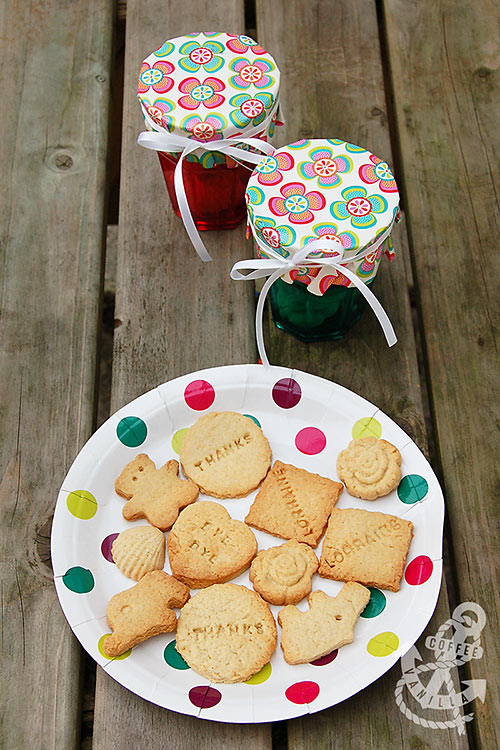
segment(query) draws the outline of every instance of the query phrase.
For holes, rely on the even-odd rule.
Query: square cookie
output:
[[[251,526],[282,538],[295,540],[316,547],[323,534],[331,512],[336,503],[343,488],[343,484],[277,460],[269,472],[248,512],[245,522]]]
[[[323,577],[345,582],[354,581],[362,584],[397,592],[402,578],[405,562],[412,536],[413,524],[396,516],[375,512],[356,509],[333,509],[330,518],[322,549],[319,573]]]

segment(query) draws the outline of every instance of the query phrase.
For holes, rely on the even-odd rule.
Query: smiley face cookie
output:
[[[252,562],[250,569],[249,576],[255,590],[267,601],[272,604],[281,605],[295,604],[311,592],[313,574],[317,571],[319,562],[314,552],[308,545],[292,540],[282,545],[260,551]]]
[[[202,417],[189,428],[183,440],[180,451],[180,459],[185,475],[197,484],[204,493],[219,498],[241,497],[245,496],[259,485],[266,475],[271,462],[271,450],[267,439],[252,419],[236,412],[210,412]]]
[[[339,477],[344,483],[349,494],[367,500],[374,500],[389,493],[396,488],[401,480],[401,456],[399,450],[393,445],[387,441],[373,437],[365,437],[351,441],[348,447],[339,454],[337,461],[337,472]]]
[[[108,624],[113,632],[104,642],[103,649],[109,657],[117,657],[139,643],[155,635],[172,631],[176,628],[177,618],[171,607],[181,608],[190,597],[189,588],[165,572],[156,570],[148,573],[134,586],[113,596],[108,604],[106,615]]]
[[[251,529],[242,522],[231,518],[226,509],[218,503],[207,501],[201,501],[184,509],[168,535],[167,546],[170,563],[174,577],[193,588],[204,588],[215,583],[223,583],[234,578],[248,568],[257,551],[257,542]]]
[[[123,508],[122,514],[125,519],[130,521],[142,518],[146,518],[150,524],[163,531],[169,530],[177,518],[179,510],[195,501],[199,493],[198,488],[192,481],[179,479],[179,463],[175,460],[171,460],[157,470],[154,463],[146,454],[139,454],[135,459],[125,466],[115,483],[115,489],[117,493],[128,501]]]
[[[278,613],[278,622],[282,628],[281,646],[285,660],[290,665],[312,662],[353,641],[354,635],[354,627],[370,598],[370,590],[357,583],[346,583],[336,597],[331,597],[321,591],[316,591],[308,597],[309,608],[308,612],[302,612],[294,606],[287,606]]]
[[[227,583],[213,585],[196,593],[180,613],[176,637],[176,649],[190,666],[209,681],[216,682],[232,683],[245,681],[267,664],[276,647],[277,635],[275,622],[269,607],[258,594],[243,586]]]

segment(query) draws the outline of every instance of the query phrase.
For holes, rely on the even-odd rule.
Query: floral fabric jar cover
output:
[[[336,139],[299,140],[263,158],[250,177],[246,194],[249,225],[257,242],[257,252],[260,257],[271,257],[273,252],[283,257],[288,257],[311,242],[323,239],[335,242],[343,252],[344,259],[348,259],[376,242],[383,234],[388,233],[399,216],[399,194],[393,174],[387,163],[364,148]],[[291,270],[281,278],[288,283],[303,282],[311,293],[321,296],[332,284],[352,287],[352,282],[338,270],[326,267],[303,266]],[[391,241],[389,235],[375,251],[346,266],[365,282],[370,282],[375,277],[383,251],[392,259],[393,254]],[[328,250],[322,251],[320,246],[311,252],[311,257],[323,257],[331,255],[331,243]]]
[[[178,37],[167,41],[144,60],[139,73],[137,94],[148,126],[153,129],[183,136],[204,143],[236,137],[264,122],[263,130],[257,136],[266,139],[273,134],[278,115],[280,72],[273,58],[256,42],[248,36],[216,32],[202,32]],[[226,156],[219,152],[200,152],[188,155],[187,159],[209,167],[226,162]]]

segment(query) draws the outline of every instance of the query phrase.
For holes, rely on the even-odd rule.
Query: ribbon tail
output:
[[[272,285],[284,272],[284,268],[277,268],[268,278],[264,284],[260,292],[256,308],[255,326],[256,328],[256,339],[258,351],[262,363],[265,367],[269,367],[270,365],[265,348],[263,332],[263,312],[265,300],[269,290]]]
[[[192,216],[186,196],[184,185],[182,169],[183,161],[184,157],[187,153],[186,148],[180,156],[174,171],[174,185],[177,200],[182,219],[189,237],[196,251],[203,262],[208,262],[213,260],[208,252],[201,238]]]
[[[390,320],[383,307],[376,297],[366,284],[351,271],[344,266],[337,264],[332,264],[338,271],[349,278],[364,297],[372,309],[378,320],[384,333],[389,348],[397,343],[397,338]]]

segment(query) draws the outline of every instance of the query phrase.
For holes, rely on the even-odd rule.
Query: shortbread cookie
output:
[[[372,437],[365,437],[351,441],[348,447],[339,454],[337,461],[337,472],[339,477],[344,483],[349,494],[353,496],[368,500],[374,500],[389,493],[399,485],[401,478],[401,456],[399,450],[393,445],[385,440]]]
[[[214,585],[195,594],[180,613],[176,637],[176,649],[190,666],[211,682],[235,683],[245,681],[267,664],[276,647],[277,633],[274,619],[268,606],[258,594],[243,586],[228,583]]]
[[[256,591],[268,602],[277,605],[295,604],[311,592],[313,574],[317,571],[319,563],[315,553],[308,545],[292,540],[282,545],[260,551],[252,562],[249,575],[251,581]]]
[[[343,485],[332,480],[277,460],[264,481],[245,519],[246,523],[254,527],[279,537],[296,540],[316,547],[325,529],[329,516],[343,489]]]
[[[232,519],[226,509],[220,504],[209,501],[202,501],[188,507],[182,511],[168,536],[167,545],[170,563],[174,577],[193,588],[204,588],[216,583],[223,583],[234,578],[248,568],[257,551],[257,542],[253,533],[243,522]]]
[[[177,619],[172,607],[180,608],[186,603],[190,595],[188,587],[163,571],[153,571],[148,573],[136,584],[130,588],[113,596],[108,604],[106,615],[108,624],[113,632],[103,643],[103,649],[109,657],[117,657],[140,642],[158,634],[174,631]]]
[[[205,494],[220,498],[239,497],[245,496],[259,485],[268,472],[272,456],[268,440],[252,419],[235,412],[211,412],[201,417],[186,433],[180,451],[180,459],[185,475],[195,482]]]
[[[139,454],[135,459],[125,466],[115,483],[115,489],[118,494],[128,500],[121,513],[125,519],[130,521],[145,518],[152,525],[163,531],[169,530],[177,518],[180,509],[194,502],[198,496],[199,492],[197,485],[188,480],[183,480],[178,477],[179,469],[179,463],[175,460],[168,461],[165,465],[158,469],[150,458],[145,454]]]
[[[146,573],[163,568],[165,560],[165,534],[157,528],[152,526],[137,526],[121,532],[113,542],[111,551],[114,562],[124,575],[136,581],[140,580]]]
[[[278,622],[282,628],[281,646],[285,660],[290,665],[306,663],[316,660],[353,641],[354,635],[354,627],[370,598],[370,590],[357,583],[346,583],[336,597],[327,596],[323,591],[316,591],[308,597],[309,611],[302,612],[292,605],[286,607],[278,613]]]
[[[397,516],[364,510],[335,508],[332,512],[323,544],[320,562],[319,573],[323,577],[341,581],[356,581],[367,586],[372,586],[398,592],[412,535],[413,524]]]

